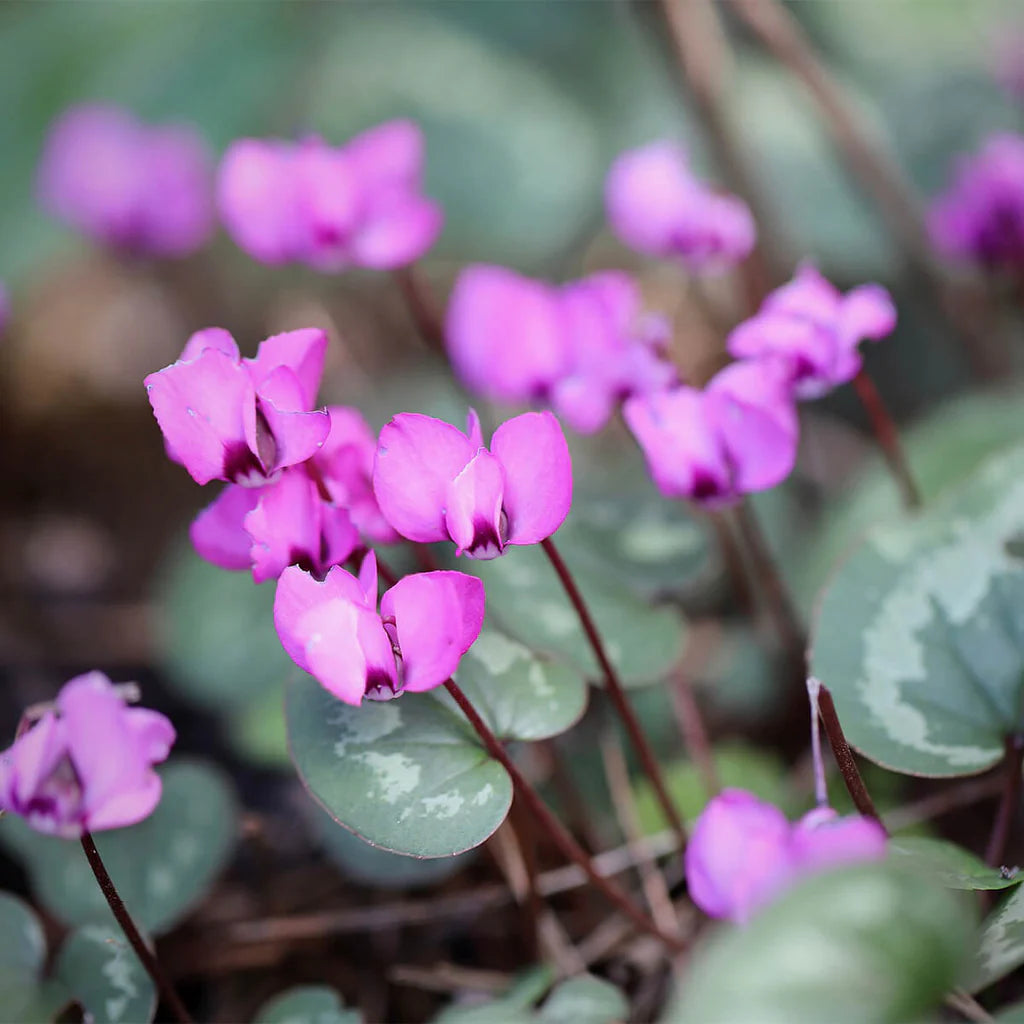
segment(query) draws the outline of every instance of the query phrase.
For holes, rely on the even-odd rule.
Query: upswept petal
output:
[[[320,573],[321,528],[320,501],[316,486],[300,468],[285,471],[277,481],[261,489],[256,506],[244,518],[244,528],[251,539],[251,561],[254,582],[258,584],[278,577],[287,565],[300,564]]]
[[[248,450],[245,425],[245,410],[254,408],[255,394],[249,375],[244,367],[218,349],[208,349],[196,360],[176,363],[144,378],[148,397],[172,458],[182,463],[198,484],[205,484],[216,478],[224,479],[228,462],[240,450]]]
[[[266,450],[262,444],[257,443],[256,447],[265,471],[268,475],[277,470],[300,464],[314,455],[323,444],[330,431],[330,418],[325,409],[305,411],[301,385],[295,374],[289,367],[279,366],[261,384],[256,393],[259,409],[269,429],[272,442]]]
[[[0,809],[17,812],[24,807],[67,753],[67,741],[64,727],[54,712],[48,711],[7,750],[0,754]]]
[[[435,243],[443,228],[444,216],[440,205],[428,199],[413,195],[391,198],[385,203],[377,204],[351,238],[350,250],[353,261],[362,266],[382,270],[395,269],[410,264],[424,255]]]
[[[242,360],[249,368],[255,386],[259,389],[265,380],[280,366],[290,367],[299,383],[300,404],[294,407],[304,411],[314,407],[322,375],[328,340],[326,332],[318,328],[305,328],[282,333],[268,337],[260,345],[255,358]]]
[[[442,684],[454,673],[462,656],[478,637],[484,618],[484,589],[480,579],[457,572],[441,571],[406,576],[384,594],[381,605],[383,619],[394,621],[403,665],[403,690],[421,692]]]
[[[572,466],[567,442],[557,418],[549,412],[523,414],[505,422],[495,431],[491,443],[491,452],[505,470],[504,508],[508,518],[508,544],[532,544],[550,536],[560,527],[570,509],[572,500]]]
[[[193,546],[199,555],[208,562],[228,570],[242,570],[250,568],[252,559],[251,550],[253,541],[246,529],[244,521],[260,499],[261,490],[229,484],[225,486],[211,504],[198,514],[191,524],[189,532]]]
[[[576,375],[562,378],[551,390],[551,404],[562,418],[578,433],[591,434],[602,428],[611,415],[614,403],[613,397],[606,388],[595,386],[595,382],[585,377]]]
[[[494,557],[501,553],[504,543],[501,520],[504,489],[504,477],[500,462],[485,449],[481,449],[447,487],[445,503],[445,525],[449,535],[456,545],[456,555],[467,554],[473,557]]]
[[[822,807],[809,812],[794,826],[791,840],[793,853],[798,869],[805,871],[823,870],[846,863],[880,859],[886,855],[886,834],[880,823],[858,815],[840,817],[832,808]]]
[[[179,362],[189,361],[199,358],[206,349],[216,349],[237,362],[241,359],[238,347],[233,337],[227,330],[217,327],[209,327],[193,333],[188,340],[179,358]]]
[[[352,138],[345,146],[345,152],[354,165],[358,176],[370,185],[384,185],[414,190],[419,187],[424,161],[424,137],[419,125],[408,119],[398,119],[380,124]]]
[[[895,328],[897,317],[895,305],[888,290],[877,284],[866,284],[857,287],[845,294],[840,307],[838,326],[839,337],[850,347],[855,347],[862,339],[879,340],[890,334]]]
[[[175,729],[167,717],[160,713],[150,709],[139,707],[128,707],[125,712],[127,725],[135,734],[143,757],[152,763],[160,763],[166,759],[176,738]]]
[[[403,537],[420,543],[448,539],[444,517],[448,486],[475,454],[467,436],[450,424],[421,414],[401,413],[393,418],[381,431],[374,465],[373,486],[378,503],[386,519]]]

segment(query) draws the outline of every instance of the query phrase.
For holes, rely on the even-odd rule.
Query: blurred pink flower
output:
[[[577,431],[588,434],[605,425],[618,402],[629,396],[662,388],[676,379],[676,371],[659,350],[669,331],[659,319],[641,316],[639,289],[628,275],[618,272],[602,272],[560,287],[528,278],[498,266],[474,265],[461,272],[449,303],[446,321],[447,348],[456,373],[469,388],[485,396],[509,403],[547,402]]]
[[[36,831],[73,838],[84,832],[126,827],[142,820],[154,810],[161,796],[161,780],[151,766],[165,760],[175,739],[175,731],[166,716],[146,708],[130,708],[105,675],[96,671],[71,679],[59,692],[55,710],[48,711],[0,756],[0,809],[21,816]]]
[[[270,337],[261,343],[256,358],[242,359],[234,339],[225,330],[209,328],[192,335],[177,362],[144,378],[148,396],[164,437],[169,457],[182,464],[200,485],[217,478],[245,486],[261,486],[277,477],[284,468],[306,462],[324,442],[331,427],[326,409],[311,410],[319,384],[327,342],[326,333],[317,329],[298,330]]]
[[[605,198],[608,217],[614,232],[626,244],[642,253],[665,259],[678,259],[694,270],[721,269],[744,259],[752,250],[756,237],[755,223],[746,204],[732,196],[717,194],[695,177],[689,169],[684,149],[672,142],[658,141],[623,153],[614,162],[606,179]]]
[[[358,578],[336,566],[321,583],[295,565],[286,569],[278,582],[274,611],[275,626],[284,648],[297,665],[315,677],[327,690],[346,703],[357,705],[364,699],[388,699],[404,691],[421,692],[443,684],[455,671],[460,660],[479,635],[485,612],[484,586],[479,579],[458,572],[442,571],[408,575],[384,593],[377,612],[377,566],[372,551],[365,559]]]
[[[483,444],[477,413],[470,411],[466,433],[441,420],[418,414],[400,413],[381,430],[373,477],[374,489],[384,518],[404,537],[417,542],[454,541],[457,553],[486,560],[502,554],[506,545],[530,545],[555,533],[569,512],[572,493],[571,459],[563,432],[556,418],[549,412],[524,414],[503,423],[494,433],[489,451]]]
[[[851,380],[863,367],[858,347],[863,339],[878,340],[893,332],[896,322],[896,310],[889,292],[878,284],[865,284],[843,294],[812,266],[805,264],[800,267],[792,280],[768,295],[757,314],[737,326],[727,338],[727,349],[735,358],[777,358],[786,366],[798,398],[816,398]]]
[[[990,135],[977,154],[959,158],[951,186],[934,201],[929,212],[929,226],[933,242],[940,251],[952,257],[976,262],[989,269],[1024,267],[1024,136],[1008,133]]]
[[[255,259],[268,264],[302,262],[322,271],[335,271],[351,265],[390,270],[413,262],[431,247],[442,230],[443,216],[440,206],[422,195],[424,148],[422,132],[414,122],[397,119],[368,130],[341,147],[332,147],[316,137],[295,143],[278,140],[241,139],[231,145],[221,162],[216,191],[221,218],[235,243]]]
[[[183,256],[200,248],[210,236],[214,221],[212,163],[207,147],[195,129],[188,125],[147,126],[129,112],[113,106],[83,105],[68,109],[51,127],[38,170],[37,191],[40,203],[48,212],[96,240],[120,249],[151,256]]]
[[[744,360],[723,368],[702,390],[684,385],[632,399],[623,406],[628,427],[643,450],[654,482],[665,496],[688,498],[711,507],[735,503],[745,494],[771,488],[786,478],[794,466],[798,445],[799,427],[790,384],[782,367],[772,361]]]
[[[698,907],[710,916],[744,922],[787,887],[810,874],[842,864],[884,858],[887,838],[879,823],[857,815],[841,818],[829,807],[818,807],[791,826],[781,811],[746,791],[728,788],[709,802],[695,824],[684,857],[689,894]]]

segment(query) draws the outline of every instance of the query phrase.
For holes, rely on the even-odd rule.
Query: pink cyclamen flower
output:
[[[817,398],[855,377],[863,365],[858,346],[863,339],[878,340],[890,334],[896,325],[896,310],[889,292],[878,284],[865,284],[843,294],[812,266],[802,265],[791,281],[768,295],[757,314],[737,326],[727,338],[727,349],[735,358],[776,358],[787,366],[797,398]]]
[[[485,592],[481,580],[455,571],[439,571],[406,576],[383,594],[377,611],[377,566],[373,552],[365,557],[358,579],[338,566],[332,569],[321,583],[294,565],[284,571],[278,583],[274,609],[274,622],[284,648],[297,665],[315,677],[330,692],[346,703],[358,705],[364,697],[384,701],[404,691],[421,692],[440,686],[455,672],[460,660],[479,635],[485,612]]]
[[[615,234],[625,243],[639,252],[665,259],[679,259],[695,270],[714,269],[737,263],[749,254],[755,242],[756,230],[749,208],[740,200],[732,196],[717,194],[697,179],[689,169],[684,150],[674,142],[660,141],[622,153],[613,164],[606,179],[605,198],[608,217]]]
[[[332,147],[316,137],[293,143],[280,140],[242,139],[232,144],[223,158],[218,175],[217,196],[221,216],[231,238],[252,257],[267,264],[301,262],[323,271],[334,271],[350,265],[387,270],[412,263],[431,247],[442,229],[443,215],[439,205],[422,195],[424,144],[421,129],[412,121],[396,120],[372,128],[341,147]]]
[[[72,679],[59,691],[55,710],[48,710],[0,756],[0,809],[21,816],[36,831],[72,838],[81,836],[83,832],[119,828],[140,822],[154,810],[161,796],[161,780],[151,766],[165,760],[175,739],[175,729],[164,715],[148,709],[130,707],[105,675],[96,671]]]
[[[218,479],[246,486],[260,486],[276,478],[283,469],[307,461],[323,443],[331,426],[326,409],[311,410],[319,384],[327,342],[326,334],[317,328],[294,331],[266,338],[254,359],[242,359],[234,339],[224,330],[212,328],[193,334],[177,362],[145,378],[148,396],[171,458],[182,464],[200,485]]]
[[[209,238],[214,223],[212,159],[203,140],[190,125],[147,126],[121,108],[99,105],[83,105],[69,109],[51,126],[38,172],[37,192],[44,209],[91,237],[116,248],[153,256],[181,256],[197,250]]]
[[[497,557],[507,545],[532,545],[552,535],[563,522],[571,506],[572,484],[571,459],[562,429],[552,413],[526,413],[505,422],[494,433],[489,450],[484,446],[476,412],[469,411],[467,434],[443,421],[419,414],[402,413],[394,417],[381,431],[374,470],[373,487],[383,514],[400,535],[417,542],[454,541],[457,554],[483,559]]]
[[[643,450],[654,482],[665,496],[689,498],[711,507],[731,504],[746,494],[771,488],[787,477],[794,466],[798,446],[799,426],[788,378],[782,368],[769,361],[749,360],[733,363],[719,372],[702,391],[686,385],[629,400],[623,408],[627,425]]]
[[[928,223],[933,242],[940,251],[952,257],[976,262],[987,268],[1021,268],[1024,264],[1024,136],[1010,133],[1000,133],[989,136],[978,153],[959,159],[951,188],[934,200],[929,213]]]
[[[727,789],[708,803],[696,822],[685,855],[686,876],[691,899],[710,916],[745,923],[752,914],[801,877],[845,863],[881,859],[886,853],[886,834],[877,822],[857,815],[841,818],[830,808],[821,806],[791,825],[780,810],[743,790]]]
[[[667,332],[658,319],[641,315],[640,293],[634,281],[624,273],[606,271],[560,287],[524,277],[498,266],[474,265],[461,272],[451,297],[446,318],[446,338],[449,355],[457,374],[469,388],[490,398],[509,403],[547,402],[577,431],[591,433],[606,423],[618,402],[627,397],[663,388],[676,379],[676,371],[659,350]]]

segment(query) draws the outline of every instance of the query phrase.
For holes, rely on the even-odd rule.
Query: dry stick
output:
[[[424,281],[422,274],[414,264],[394,271],[393,276],[400,290],[408,310],[420,334],[429,347],[443,355],[445,351],[445,345],[443,321],[435,303],[433,296]]]
[[[999,867],[1004,860],[1012,826],[1019,807],[1022,777],[1022,766],[1024,766],[1024,736],[1010,736],[1005,739],[1004,776],[1004,785],[991,836],[986,851],[986,862],[993,867]]]
[[[108,905],[127,939],[164,1000],[181,1024],[192,1024],[192,1019],[173,986],[163,972],[158,962],[138,931],[119,895],[106,869],[90,832],[82,832],[81,846]]]
[[[657,759],[626,696],[621,682],[608,657],[596,625],[571,573],[550,538],[545,538],[541,544],[578,616],[589,643],[604,676],[606,690],[651,783],[662,811],[677,837],[682,848],[687,842],[685,826],[669,794]]]
[[[444,685],[465,715],[488,751],[505,769],[512,779],[516,793],[544,831],[556,844],[564,855],[580,867],[594,886],[618,909],[628,916],[638,928],[658,938],[675,952],[682,952],[687,946],[678,938],[665,932],[637,907],[623,890],[600,874],[591,859],[556,818],[532,788],[511,758],[455,682],[449,679]]]
[[[876,821],[885,829],[885,826],[866,788],[856,763],[853,753],[843,732],[830,691],[824,684],[820,684],[817,701],[820,716],[836,761],[849,794],[859,813]]]
[[[674,710],[687,750],[699,773],[708,799],[718,794],[721,788],[715,764],[712,745],[690,680],[682,670],[677,670],[670,682],[669,690]]]
[[[921,495],[905,456],[897,427],[872,378],[865,369],[861,369],[853,381],[856,392],[869,418],[873,432],[891,472],[899,487],[904,506],[908,510],[918,509],[922,503]]]

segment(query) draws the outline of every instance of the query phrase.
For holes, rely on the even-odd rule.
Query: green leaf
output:
[[[1024,689],[1024,563],[1006,551],[1006,542],[1024,528],[1024,447],[994,456],[962,486],[918,518],[877,527],[843,566],[825,592],[813,632],[811,669],[831,690],[848,739],[869,758],[886,767],[909,774],[944,776],[977,773],[1001,760],[1005,737],[1021,730]]]
[[[610,983],[590,975],[584,975],[563,982],[555,988],[542,1007],[536,1019],[547,1024],[610,1024],[628,1019],[629,1005],[621,991]]]
[[[897,838],[891,839],[888,845],[888,855],[896,863],[932,879],[937,883],[953,889],[972,890],[996,890],[1008,888],[1017,884],[1024,879],[1016,870],[1011,875],[990,867],[973,854],[955,844],[944,840],[922,837]]]
[[[903,1022],[922,1018],[941,1003],[944,994],[952,987],[973,940],[973,924],[969,904],[928,880],[884,862],[856,866],[810,878],[758,914],[745,928],[723,926],[694,954],[677,994],[662,1020],[667,1024],[711,1024],[721,1022],[756,1021],[760,1024],[819,1024]]]
[[[108,871],[137,926],[155,935],[168,931],[198,903],[229,859],[237,836],[237,808],[229,780],[218,768],[198,761],[174,760],[160,771],[165,785],[160,803],[152,815],[135,826],[97,833],[94,838]],[[113,921],[110,912],[78,842],[36,834],[19,819],[9,817],[0,822],[0,839],[14,850],[29,873],[34,894],[53,915],[68,925]]]
[[[498,998],[465,1004],[457,1003],[444,1008],[434,1019],[434,1024],[489,1024],[499,1021],[503,1024],[529,1024],[536,1019],[530,1008],[550,987],[555,974],[549,966],[541,964],[528,968],[520,973],[506,992]]]
[[[489,612],[503,629],[536,650],[547,651],[569,659],[592,679],[600,678],[598,667],[575,611],[540,545],[508,550],[501,558],[473,564],[472,568],[485,582]],[[574,563],[566,559],[602,636],[609,657],[618,670],[625,685],[645,685],[663,680],[680,656],[684,638],[684,623],[676,610],[669,607],[654,608],[625,589],[615,576],[600,572],[582,562]]]
[[[1024,1001],[1020,1001],[1005,1008],[996,1013],[992,1019],[1003,1024],[1024,1024]]]
[[[978,991],[1001,979],[1024,963],[1024,888],[1018,887],[986,919],[982,925],[974,964],[969,972],[965,987],[972,992]]]
[[[358,1011],[346,1009],[341,999],[334,990],[324,986],[297,986],[279,994],[263,1005],[256,1015],[254,1024],[360,1024],[362,1017]]]
[[[70,934],[62,946],[55,965],[54,974],[86,1009],[96,1024],[136,1024],[153,1019],[157,1002],[155,986],[121,931],[105,924],[91,924],[82,926]]]
[[[7,893],[0,892],[0,1022],[11,1024],[29,1019],[46,954],[46,943],[41,925],[33,911],[22,901]]]

